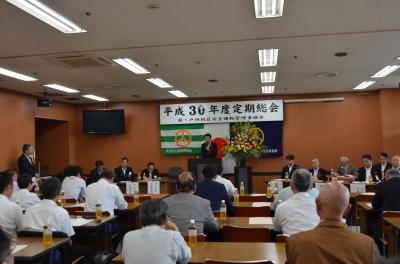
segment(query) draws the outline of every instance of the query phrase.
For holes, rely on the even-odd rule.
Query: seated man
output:
[[[235,190],[235,188],[231,181],[222,177],[223,171],[223,167],[220,165],[216,165],[217,171],[217,176],[215,179],[215,181],[220,183],[224,185],[227,191],[229,196],[232,197],[233,197]]]
[[[177,226],[173,223],[172,223],[167,214],[168,207],[166,203],[161,200],[151,200],[144,203],[140,206],[140,216],[142,227],[141,229],[129,232],[125,235],[123,240],[122,255],[125,264],[148,263],[161,263],[166,264],[187,263],[191,257],[191,252],[184,239],[179,232]]]
[[[287,200],[292,197],[293,197],[294,194],[290,186],[283,188],[279,193],[275,200],[272,202],[271,206],[271,210],[276,210],[276,207],[281,203]],[[319,191],[315,188],[312,187],[308,192],[309,195],[314,199],[318,197]],[[313,186],[313,183],[310,185]],[[291,182],[293,179],[292,177]],[[313,179],[312,179],[313,181],[315,180]]]
[[[126,181],[134,181],[135,178],[134,173],[132,167],[129,167],[128,164],[128,159],[127,157],[123,157],[121,160],[121,162],[120,166],[114,169],[115,177],[115,182]]]
[[[84,200],[86,193],[86,182],[83,180],[81,175],[83,174],[82,169],[80,166],[71,166],[67,168],[67,172],[68,176],[63,180],[62,185],[62,189],[64,192],[64,196],[69,199],[74,199],[82,203]]]
[[[114,176],[113,171],[103,171],[101,174],[101,178],[95,183],[92,184],[87,187],[85,205],[85,211],[96,212],[96,204],[100,204],[103,211],[108,211],[112,215],[114,215],[114,208],[119,209],[126,209],[128,204],[127,204],[121,191],[117,185],[112,184]]]
[[[303,231],[309,230],[315,227],[320,221],[316,211],[315,199],[308,194],[311,187],[312,181],[311,173],[304,169],[297,169],[293,174],[290,186],[294,194],[293,197],[278,205],[275,212],[275,216],[273,220],[273,229],[276,231],[282,231],[283,234],[290,235]]]
[[[56,201],[60,199],[61,183],[59,179],[55,177],[49,179],[44,181],[42,187],[42,200],[37,204],[27,209],[23,218],[23,225],[25,230],[36,231],[43,231],[43,226],[48,225],[51,227],[52,232],[62,232],[66,234],[70,237],[75,234],[74,230],[70,221],[70,217],[67,211],[63,208],[57,205]]]
[[[163,200],[168,206],[168,210],[167,212],[171,219],[177,226],[182,235],[188,235],[188,228],[191,219],[194,219],[196,224],[197,234],[202,234],[205,232],[209,233],[218,231],[218,226],[211,209],[210,201],[202,198],[194,194],[196,187],[194,180],[190,172],[184,172],[178,176],[176,187],[178,193],[168,197]]]
[[[372,207],[381,213],[384,211],[400,211],[400,172],[394,169],[390,169],[385,173],[386,181],[381,183],[376,186],[376,192],[372,203]]]
[[[326,175],[327,175],[327,171],[325,169],[321,168],[320,169],[320,164],[319,160],[315,158],[315,159],[312,160],[312,167],[309,171],[312,175],[315,180],[324,181],[326,181],[327,180]]]
[[[12,237],[16,237],[18,232],[22,229],[22,210],[20,206],[14,203],[9,200],[12,195],[13,191],[13,184],[12,175],[8,173],[4,172],[0,172],[0,226],[2,230]]]
[[[352,166],[348,157],[344,156],[343,156],[341,158],[340,156],[340,162],[336,170],[339,175],[338,180],[344,180],[350,182],[354,181],[358,176],[358,172],[357,169]]]
[[[86,180],[86,185],[88,186],[93,183],[97,182],[101,177],[102,172],[105,170],[104,166],[104,162],[101,160],[96,160],[95,165],[96,168],[91,171],[90,172],[89,176]]]
[[[400,156],[398,155],[394,155],[392,158],[392,169],[396,169],[396,170],[400,171]]]
[[[201,197],[210,201],[212,210],[215,211],[220,211],[221,203],[222,200],[225,200],[228,215],[233,215],[233,206],[224,185],[215,181],[217,174],[217,168],[213,165],[205,165],[202,171],[203,176],[205,180],[199,183],[195,194]]]
[[[342,221],[343,216],[350,210],[351,206],[349,202],[350,197],[348,189],[342,184],[334,182],[324,185],[321,189],[318,199],[316,200],[318,213],[321,218],[320,224],[312,230],[296,234],[287,238],[286,247],[287,263],[291,264],[302,263],[314,264],[327,263],[343,264],[350,263],[356,264],[373,263],[375,256],[380,255],[374,243],[373,239],[363,234],[351,231]]]
[[[147,165],[147,166],[141,173],[145,175],[147,177],[151,179],[157,178],[160,177],[159,174],[158,170],[155,168],[155,164],[153,162],[149,162]]]
[[[293,174],[296,169],[300,168],[300,166],[296,164],[295,163],[295,155],[291,154],[288,154],[286,157],[287,165],[285,165],[282,169],[281,176],[282,180],[283,178],[284,180],[287,173],[289,177],[290,180]]]
[[[21,174],[18,178],[19,191],[13,193],[11,197],[11,201],[20,205],[23,211],[24,210],[25,210],[36,204],[40,202],[40,198],[34,193],[30,191],[32,191],[32,179],[31,175],[27,174]]]
[[[377,169],[378,170],[379,180],[382,181],[384,180],[384,178],[386,171],[392,168],[392,164],[388,162],[388,154],[384,152],[381,152],[379,158],[380,162],[376,164],[375,165],[375,166]]]
[[[369,154],[364,154],[362,157],[362,161],[364,166],[358,169],[358,176],[357,181],[369,182],[370,178],[373,182],[378,182],[379,180],[379,175],[378,170],[373,164],[372,160],[372,156]]]

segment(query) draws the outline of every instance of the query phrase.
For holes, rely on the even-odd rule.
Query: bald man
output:
[[[212,212],[210,201],[193,194],[195,193],[196,187],[192,174],[189,172],[183,172],[178,177],[176,187],[178,193],[163,199],[168,206],[168,210],[167,212],[171,219],[177,226],[182,235],[188,235],[188,229],[191,218],[195,220],[197,234],[218,232],[218,226],[216,221]]]
[[[313,264],[328,263],[343,264],[347,263],[358,264],[373,263],[374,259],[379,256],[379,252],[372,238],[360,233],[356,233],[350,230],[342,221],[343,217],[351,208],[349,201],[350,196],[347,188],[343,185],[337,182],[333,182],[323,186],[320,191],[319,197],[316,199],[317,211],[321,219],[320,224],[312,230],[304,232],[288,237],[286,244],[287,263],[291,264],[298,263],[304,263]]]

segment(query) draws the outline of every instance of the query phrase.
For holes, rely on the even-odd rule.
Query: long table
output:
[[[388,256],[395,256],[399,254],[399,246],[398,241],[400,226],[400,217],[383,217],[384,224],[385,223],[387,223],[390,227],[390,229],[387,235],[388,235],[387,240],[388,238]]]
[[[49,254],[50,256],[47,263],[53,263],[52,254],[53,250],[59,249],[61,254],[61,263],[70,263],[69,256],[70,258],[69,246],[70,238],[53,238],[53,243],[49,246],[44,246],[42,241],[42,237],[17,237],[17,247],[22,245],[26,245],[26,247],[21,249],[14,253],[14,263],[36,263],[44,256]]]
[[[204,263],[208,259],[215,259],[229,261],[245,261],[270,260],[276,264],[284,264],[286,261],[285,243],[266,243],[224,242],[198,242],[196,246],[191,249],[192,253],[192,257],[189,263]],[[121,256],[117,256],[112,263],[123,263],[123,260]]]
[[[221,229],[226,225],[227,225],[244,228],[265,228],[272,229],[273,227],[272,220],[274,219],[271,217],[228,217],[226,221],[221,221],[220,217],[217,220],[219,228]],[[259,223],[255,224],[250,224],[250,219],[257,221],[257,219]]]

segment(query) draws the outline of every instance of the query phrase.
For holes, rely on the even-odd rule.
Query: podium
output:
[[[188,159],[188,170],[194,174],[196,184],[204,180],[203,176],[202,175],[202,170],[204,166],[209,165],[221,165],[221,159],[211,158],[207,158],[203,159]]]

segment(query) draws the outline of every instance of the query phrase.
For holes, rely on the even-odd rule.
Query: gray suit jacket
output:
[[[218,225],[215,219],[211,209],[210,201],[202,198],[196,195],[188,193],[177,193],[166,198],[162,200],[167,203],[168,207],[168,214],[171,219],[178,227],[181,234],[185,236],[188,235],[188,229],[191,218],[195,220],[196,226],[197,234],[203,234],[205,230],[205,232],[209,233],[218,231]]]

